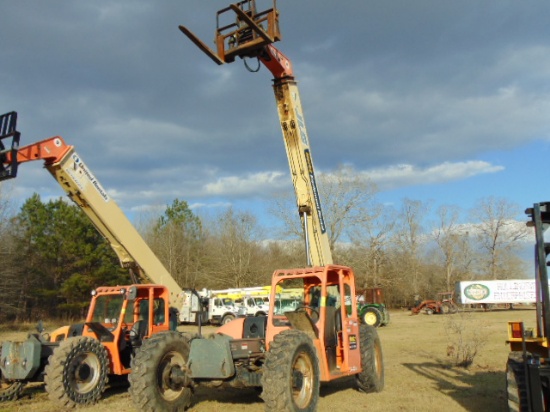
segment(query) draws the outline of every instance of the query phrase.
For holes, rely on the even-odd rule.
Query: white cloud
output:
[[[382,190],[388,190],[407,186],[425,184],[437,184],[470,178],[481,174],[492,173],[496,173],[504,170],[504,167],[490,164],[484,161],[466,161],[462,162],[446,162],[436,165],[424,168],[419,167],[409,164],[404,164],[364,171],[363,173],[369,176],[377,185]]]
[[[273,171],[269,172],[264,172],[249,174],[241,177],[237,176],[222,177],[211,183],[207,183],[205,186],[206,193],[212,195],[235,195],[246,194],[250,195],[259,194],[266,194],[266,192],[271,192],[275,189],[288,185],[288,176],[282,172]]]

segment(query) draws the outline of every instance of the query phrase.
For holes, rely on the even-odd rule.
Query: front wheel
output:
[[[131,367],[132,371],[129,376],[130,387],[129,392],[133,402],[138,410],[146,412],[165,411],[185,411],[191,404],[192,390],[189,386],[186,374],[190,348],[188,341],[177,332],[164,332],[153,335],[150,339],[146,339],[132,361]]]
[[[380,340],[377,331],[374,327],[366,325],[360,325],[360,340],[361,360],[362,372],[356,375],[356,380],[359,390],[366,393],[375,392],[382,392],[384,385],[384,370],[382,350]]]
[[[79,336],[62,341],[59,346],[48,359],[48,364],[45,369],[45,384],[50,400],[59,405],[66,408],[71,408],[77,405],[96,403],[102,397],[108,378],[109,364],[106,350],[98,340],[83,336]]]
[[[20,381],[14,381],[8,380],[3,378],[1,371],[0,372],[0,402],[10,401],[15,400],[20,396],[24,388],[25,384]],[[1,352],[1,346],[0,349]]]
[[[262,381],[263,390],[261,396],[265,403],[265,411],[310,412],[316,411],[319,396],[320,380],[319,363],[312,340],[304,333],[297,330],[287,330],[276,335],[266,356]]]

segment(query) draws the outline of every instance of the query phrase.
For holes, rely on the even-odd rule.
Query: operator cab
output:
[[[286,271],[274,275],[275,282],[272,287],[274,291],[274,304],[268,317],[268,326],[267,339],[271,342],[271,337],[285,329],[291,328],[301,330],[310,336],[318,348],[325,353],[327,373],[336,375],[348,370],[350,366],[350,349],[357,348],[358,326],[356,308],[352,304],[354,293],[353,275],[350,268],[331,265],[328,266]],[[350,328],[343,328],[343,324],[350,325]]]
[[[82,335],[95,338],[106,344],[116,345],[122,365],[126,368],[130,368],[130,361],[135,352],[149,336],[160,331],[175,330],[176,326],[176,319],[171,314],[167,304],[169,297],[166,287],[158,285],[131,285],[129,286],[105,287],[98,288],[91,293],[93,297],[83,330]]]

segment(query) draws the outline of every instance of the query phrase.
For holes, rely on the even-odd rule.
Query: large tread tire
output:
[[[361,319],[364,324],[375,327],[379,327],[381,325],[382,321],[382,315],[380,311],[376,308],[374,307],[369,307],[364,310],[364,311],[361,316]]]
[[[390,313],[388,309],[386,307],[384,310],[383,316],[383,320],[381,324],[381,326],[385,326],[389,325],[390,321]]]
[[[445,314],[444,315],[452,313],[451,312],[451,304],[447,302],[443,302],[441,305],[441,314]]]
[[[377,331],[374,327],[367,325],[360,325],[360,340],[361,360],[362,372],[356,375],[356,380],[359,390],[365,393],[380,392],[384,389],[384,368],[381,344]]]
[[[320,380],[319,363],[312,340],[303,332],[296,330],[287,330],[276,335],[266,356],[262,378],[262,386],[263,390],[261,396],[265,403],[265,411],[290,412],[311,412],[316,411],[319,397]]]
[[[132,371],[129,376],[130,387],[129,392],[136,409],[145,412],[154,412],[158,411],[169,412],[184,411],[191,405],[192,388],[170,381],[170,373],[173,367],[185,371],[189,356],[190,346],[188,340],[178,333],[171,331],[156,334],[145,340],[133,359],[131,367]]]
[[[99,341],[89,337],[79,336],[62,341],[49,358],[45,371],[45,378],[46,390],[51,401],[64,408],[70,408],[80,405],[90,405],[96,403],[101,397],[105,389],[108,380],[109,366],[107,351]]]
[[[510,412],[526,412],[529,410],[528,399],[527,386],[526,382],[525,369],[522,352],[514,351],[515,352],[510,352],[506,367],[506,371],[508,408]]]
[[[0,372],[0,402],[12,401],[19,398],[25,386],[25,383],[18,381],[10,381],[3,378],[1,371]],[[1,346],[0,349],[1,352]]]

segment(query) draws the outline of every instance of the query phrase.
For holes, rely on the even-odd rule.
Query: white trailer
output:
[[[456,283],[456,295],[460,303],[465,304],[500,304],[535,303],[536,299],[536,288],[534,279],[519,279],[517,280],[491,280],[469,281],[461,281]]]

